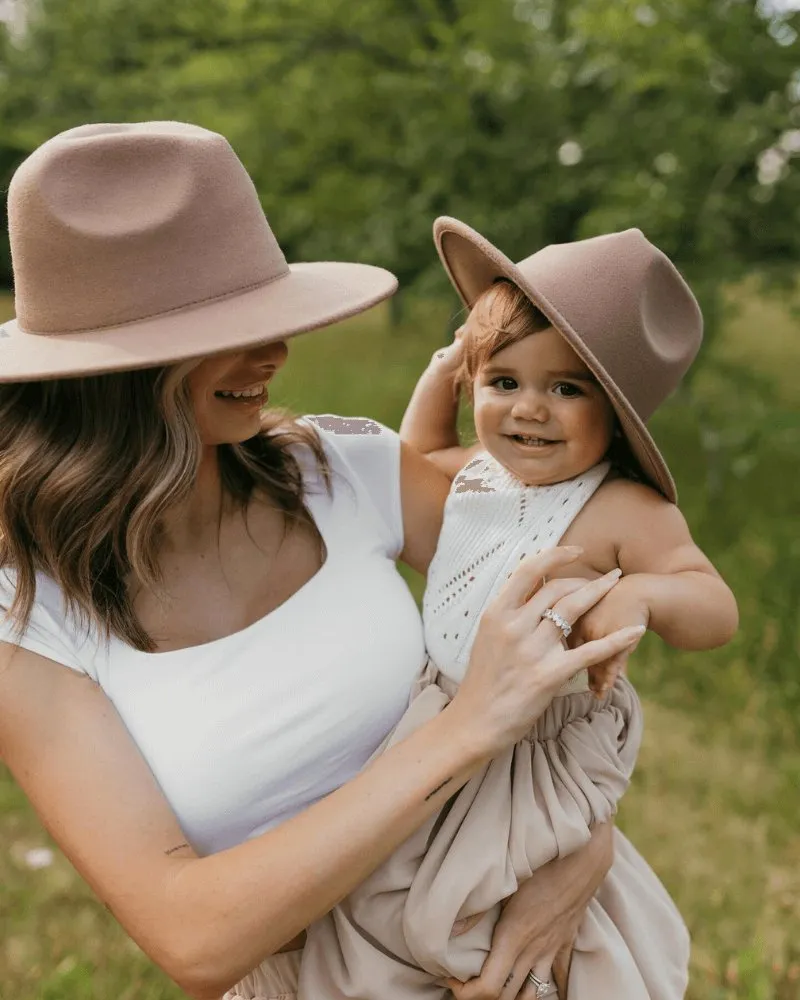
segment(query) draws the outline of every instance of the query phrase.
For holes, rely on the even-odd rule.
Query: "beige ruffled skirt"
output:
[[[243,980],[232,990],[226,993],[223,1000],[296,1000],[302,950],[274,954]]]
[[[307,1000],[441,1000],[449,993],[434,981],[446,975],[464,981],[480,974],[503,902],[539,867],[588,843],[593,825],[610,820],[629,782],[641,740],[642,714],[638,697],[629,682],[621,677],[603,701],[588,692],[557,697],[525,739],[489,763],[340,905],[309,929],[300,965],[298,999]],[[615,864],[587,910],[573,951],[567,1000],[682,1000],[687,986],[689,943],[685,925],[661,882],[628,841],[616,831]],[[381,752],[441,712],[455,691],[443,678],[432,684],[430,674],[422,678],[415,698]],[[463,936],[451,937],[455,921],[481,912],[485,916]]]

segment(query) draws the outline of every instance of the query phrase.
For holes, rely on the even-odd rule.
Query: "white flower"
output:
[[[654,9],[648,5],[643,4],[636,8],[634,15],[636,20],[640,25],[648,27],[655,25],[658,21],[658,15]]]
[[[678,161],[676,156],[670,152],[664,152],[655,157],[654,164],[656,171],[663,175],[673,174],[678,166]]]
[[[53,864],[54,858],[54,852],[48,848],[33,848],[26,851],[24,855],[24,861],[27,867],[33,870],[37,870],[49,867]]]
[[[490,72],[494,65],[494,59],[489,53],[474,49],[466,51],[463,57],[465,64],[472,69],[482,73],[486,73]]]
[[[784,132],[781,136],[779,142],[780,149],[791,155],[795,155],[800,154],[800,129],[793,129]]]
[[[558,150],[558,159],[561,164],[567,166],[571,166],[579,164],[583,157],[583,150],[580,144],[573,140],[568,140],[561,145]]]
[[[785,151],[771,146],[760,154],[757,161],[758,181],[760,185],[771,185],[776,183],[781,177],[788,157]]]

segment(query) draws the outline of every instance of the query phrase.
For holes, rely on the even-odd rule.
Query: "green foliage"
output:
[[[438,287],[443,280],[430,245],[430,223],[436,214],[451,213],[475,225],[517,258],[543,244],[638,225],[683,267],[699,291],[713,326],[717,317],[719,283],[760,267],[778,273],[799,254],[799,180],[780,138],[800,121],[790,18],[780,33],[745,0],[371,0],[206,0],[136,0],[38,0],[25,34],[5,48],[2,112],[6,142],[27,151],[57,130],[86,121],[175,117],[218,128],[231,138],[257,182],[265,207],[291,258],[347,257],[384,264],[397,272],[403,287]],[[759,156],[777,148],[771,183],[758,183]]]
[[[665,882],[688,922],[693,940],[691,1000],[795,1000],[800,993],[800,848],[797,836],[797,788],[800,781],[798,608],[800,568],[796,526],[800,495],[800,425],[794,405],[800,350],[791,313],[755,297],[751,286],[736,291],[723,331],[700,365],[692,386],[659,412],[654,432],[676,475],[683,508],[696,537],[737,592],[743,620],[739,634],[725,650],[681,655],[649,636],[632,664],[631,673],[646,702],[645,740],[631,787],[622,804],[620,824]],[[35,871],[25,866],[26,851],[49,842],[17,789],[0,766],[0,995],[22,1000],[176,1000],[180,995],[130,942],[57,851],[52,866]],[[291,341],[289,364],[273,385],[274,400],[297,410],[369,415],[397,427],[416,376],[438,343],[453,301],[416,302],[395,332],[389,330],[385,311],[377,310],[341,326]],[[0,300],[0,321],[11,305]]]

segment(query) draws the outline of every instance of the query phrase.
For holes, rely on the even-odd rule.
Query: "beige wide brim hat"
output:
[[[358,263],[322,262],[288,264],[269,226],[252,182],[224,136],[178,121],[82,126],[60,134],[37,149],[16,171],[9,188],[8,217],[15,285],[16,318],[0,326],[0,382],[32,381],[152,367],[278,341],[346,319],[390,297],[398,287],[395,276],[381,268]]]
[[[702,313],[692,292],[672,262],[637,229],[546,247],[515,264],[478,232],[456,219],[441,216],[434,223],[434,242],[449,277],[464,304],[471,309],[480,295],[498,280],[505,279],[517,285],[575,351],[605,391],[617,415],[621,429],[646,480],[672,502],[678,501],[675,483],[667,465],[645,424],[657,408],[677,387],[698,352],[702,338]]]

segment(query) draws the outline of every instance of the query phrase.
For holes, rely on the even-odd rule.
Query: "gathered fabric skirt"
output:
[[[301,954],[303,949],[276,954],[270,957],[231,990],[226,993],[223,1000],[296,1000],[297,994]]]
[[[598,701],[590,692],[557,697],[527,737],[485,766],[440,811],[412,835],[384,863],[331,912],[308,928],[305,949],[272,957],[225,996],[227,1000],[442,1000],[451,994],[436,981],[446,975],[464,981],[478,975],[489,950],[501,904],[541,865],[574,852],[590,840],[593,825],[612,819],[632,771],[642,734],[641,706],[629,682],[621,677],[606,698]],[[686,929],[665,888],[631,844],[615,830],[615,857],[611,870],[586,911],[572,952],[567,1000],[683,1000],[687,984],[689,943]],[[454,693],[424,675],[410,707],[386,745],[398,741],[443,709]],[[484,917],[465,935],[451,937],[455,920],[481,913]]]
[[[332,911],[309,927],[299,975],[298,1000],[444,1000],[450,993],[437,980],[451,976],[463,982],[479,975],[490,948],[502,905],[532,873],[553,859],[570,855],[589,842],[594,825],[611,821],[633,770],[642,735],[642,711],[637,695],[627,679],[621,677],[602,700],[587,691],[557,696],[537,721],[528,736],[487,763],[449,801]],[[683,1000],[688,978],[688,935],[680,915],[656,875],[621,834],[615,830],[615,863],[588,908],[572,952],[567,1000]],[[420,678],[419,689],[386,746],[396,743],[444,709],[455,693],[455,684],[431,671]],[[453,937],[455,921],[479,914],[484,915],[467,933]]]

